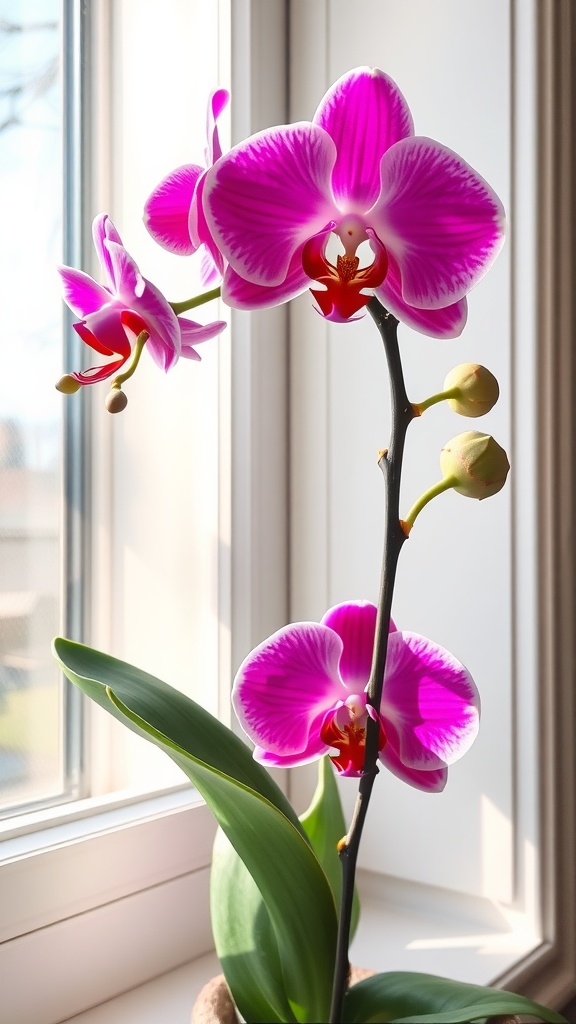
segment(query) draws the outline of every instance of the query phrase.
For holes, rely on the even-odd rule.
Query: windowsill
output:
[[[361,870],[358,880],[362,911],[358,932],[351,946],[351,963],[375,970],[398,970],[431,973],[481,985],[489,985],[504,975],[516,964],[541,945],[541,939],[525,915],[492,902]]]
[[[359,879],[362,904],[361,926],[351,948],[351,959],[356,965],[375,969],[410,970],[433,973],[480,984],[489,984],[539,945],[538,937],[518,918],[514,924],[500,909],[482,903],[470,904],[470,917],[462,917],[459,899],[439,891],[393,881],[363,872]],[[203,984],[220,971],[217,959],[212,952],[70,1019],[75,1024],[157,1024],[158,1020],[171,1024],[189,1024],[192,1005]]]
[[[207,954],[100,1005],[67,1019],[75,1024],[158,1024],[159,1020],[165,1024],[190,1024],[191,1010],[196,997],[204,984],[220,970],[215,954]]]

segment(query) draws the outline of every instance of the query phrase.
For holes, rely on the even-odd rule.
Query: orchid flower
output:
[[[466,295],[491,266],[503,243],[504,209],[491,187],[462,158],[435,140],[415,136],[409,107],[395,83],[379,69],[359,68],[339,78],[321,101],[313,120],[262,130],[221,157],[205,176],[202,196],[207,226],[228,263],[223,282],[223,299],[231,306],[247,309],[280,304],[304,291],[314,279],[324,287],[312,290],[322,313],[329,319],[344,321],[367,304],[373,292],[397,318],[424,333],[440,338],[460,335],[467,317]],[[326,255],[326,243],[335,235],[345,250],[334,264]],[[366,241],[373,254],[372,262],[362,267],[358,249]]]
[[[207,117],[207,146],[205,150],[205,166],[190,164],[180,166],[163,179],[145,203],[144,222],[151,235],[162,247],[178,255],[190,255],[203,246],[203,258],[201,272],[202,284],[211,284],[222,277],[224,266],[222,255],[215,245],[203,215],[201,197],[207,170],[221,157],[222,153],[218,132],[217,121],[228,103],[229,95],[225,89],[218,89],[210,96]]]
[[[116,373],[129,359],[135,339],[144,331],[148,336],[146,346],[157,365],[167,372],[180,357],[201,360],[194,346],[219,334],[226,326],[224,322],[218,321],[204,326],[176,315],[169,303],[158,289],[141,275],[137,265],[124,247],[117,231],[107,214],[99,214],[93,222],[93,240],[106,283],[102,286],[84,272],[68,267],[59,267],[65,302],[81,320],[73,326],[84,342],[100,354],[111,358],[106,364],[66,375],[82,386],[106,379]]]
[[[392,773],[411,786],[429,792],[443,790],[447,779],[447,767],[467,751],[478,733],[480,700],[474,681],[463,665],[444,649],[416,633],[400,631],[391,622],[381,706],[377,713],[367,702],[366,690],[371,668],[377,609],[368,602],[353,602],[336,605],[318,622],[300,622],[280,629],[251,652],[241,666],[235,680],[232,699],[241,726],[256,746],[253,757],[263,765],[288,767],[300,765],[329,754],[340,775],[360,777],[364,762],[366,726],[368,715],[379,722],[379,759]]]

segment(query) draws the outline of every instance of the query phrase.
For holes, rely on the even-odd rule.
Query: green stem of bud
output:
[[[215,288],[194,297],[188,300],[184,300],[180,302],[171,302],[169,303],[176,315],[220,297],[221,293],[221,289],[219,286]]]
[[[458,482],[454,476],[450,476],[443,479],[430,488],[425,492],[421,496],[414,504],[406,517],[401,523],[406,534],[410,532],[418,515],[421,511],[433,498],[451,488]]]
[[[133,375],[138,366],[145,344],[149,337],[148,332],[142,331],[138,336],[135,343],[130,360],[125,370],[114,378],[111,383],[111,389],[120,390],[123,383]]]
[[[432,406],[443,401],[459,397],[460,393],[460,389],[457,387],[453,387],[453,388],[440,392],[431,396],[421,403],[413,404],[413,408],[416,415],[419,416],[427,409]]]

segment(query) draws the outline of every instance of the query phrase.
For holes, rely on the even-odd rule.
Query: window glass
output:
[[[204,163],[207,100],[211,90],[223,84],[222,13],[220,4],[167,0],[159,23],[156,4],[145,0],[83,6],[50,0],[21,3],[0,0],[0,209],[4,234],[0,260],[3,294],[11,298],[2,307],[0,406],[0,815],[80,796],[148,792],[183,783],[183,776],[167,758],[93,707],[82,710],[79,693],[61,678],[51,656],[51,639],[59,632],[150,670],[218,714],[219,645],[230,640],[221,624],[219,580],[230,551],[220,543],[221,521],[227,517],[221,493],[221,457],[229,445],[222,431],[221,372],[227,341],[221,338],[202,346],[202,363],[182,359],[170,373],[162,374],[146,352],[137,375],[126,388],[130,407],[116,418],[105,411],[106,383],[63,398],[53,386],[63,373],[92,366],[95,357],[72,330],[73,316],[63,304],[56,267],[70,263],[103,282],[89,231],[95,214],[108,213],[141,271],[173,302],[201,292],[200,257],[184,260],[162,250],[147,233],[142,218],[146,197],[167,173],[183,163]],[[201,323],[224,318],[214,301],[193,316]],[[154,72],[142,75],[142,54],[154,51]],[[228,112],[219,125],[224,146],[229,133]],[[190,39],[195,39],[195,61],[189,66]]]
[[[61,402],[52,385],[60,374],[62,334],[60,298],[54,269],[61,260],[62,124],[59,68],[60,6],[57,0],[0,0],[0,216],[3,238],[0,254],[2,293],[0,344],[2,367],[0,378],[0,807],[7,808],[60,795],[64,791],[63,685],[50,655],[50,640],[58,629],[61,582],[60,494],[61,490]]]

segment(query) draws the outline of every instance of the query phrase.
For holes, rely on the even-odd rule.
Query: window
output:
[[[6,297],[3,321],[3,367],[0,398],[0,805],[6,809],[26,803],[62,799],[70,789],[74,767],[63,740],[64,688],[50,656],[50,640],[59,623],[61,542],[59,525],[61,478],[59,410],[44,382],[56,373],[61,360],[61,306],[52,275],[45,272],[61,258],[62,133],[61,94],[58,72],[59,34],[59,4],[55,1],[42,4],[2,4],[0,15],[0,45],[2,56],[0,135],[4,237],[11,242],[2,247],[0,270]]]
[[[130,417],[106,417],[99,405],[104,395],[79,396],[86,420],[87,451],[72,445],[85,474],[80,486],[87,515],[79,516],[75,505],[70,526],[87,559],[80,578],[89,585],[82,617],[90,643],[142,664],[228,714],[231,668],[260,636],[286,621],[286,489],[284,309],[254,320],[242,314],[234,325],[235,352],[225,335],[202,360],[203,383],[193,381],[195,366],[185,363],[163,380],[142,362],[133,388],[128,389]],[[130,736],[92,715],[85,726],[84,767],[93,794],[60,808],[40,809],[5,822],[0,867],[2,975],[15,981],[3,994],[3,1010],[13,1024],[58,1021],[212,948],[208,908],[208,868],[215,825],[188,787],[158,776],[164,762],[142,764]],[[192,134],[204,121],[206,96],[211,87],[230,84],[231,52],[235,69],[233,138],[285,118],[285,5],[245,4],[200,0],[167,0],[159,30],[156,3],[100,1],[86,8],[71,2],[62,7],[70,29],[65,53],[79,74],[73,118],[84,126],[76,248],[66,259],[95,272],[89,227],[94,212],[108,209],[143,271],[174,299],[191,295],[190,265],[157,251],[140,223],[143,200],[168,169],[201,156],[205,140]],[[167,795],[134,800],[136,787],[170,785]],[[278,519],[265,514],[260,495],[266,488],[277,495]],[[33,992],[24,983],[33,962],[39,981]],[[143,580],[156,602],[142,605]],[[62,370],[59,365],[47,380],[49,391]],[[78,586],[80,573],[71,563],[71,581]],[[79,365],[76,352],[65,368]],[[185,470],[195,460],[194,477]],[[181,449],[176,461],[175,436]]]
[[[49,20],[49,6],[27,7],[23,22],[4,20],[7,78],[5,104],[6,216],[14,219],[12,249],[6,248],[5,280],[15,300],[10,309],[10,363],[4,378],[2,436],[2,578],[0,649],[2,773],[0,804],[4,812],[31,810],[49,803],[135,789],[147,792],[182,783],[175,766],[89,708],[82,715],[77,693],[60,678],[50,654],[50,638],[59,631],[147,665],[218,714],[220,568],[224,560],[219,539],[221,461],[229,456],[219,391],[227,344],[206,346],[200,378],[186,362],[160,382],[155,368],[145,359],[130,394],[130,417],[110,419],[104,412],[102,387],[62,400],[52,387],[63,370],[90,365],[94,357],[71,328],[73,316],[63,314],[55,266],[63,261],[99,275],[89,229],[95,212],[108,209],[145,273],[176,299],[200,290],[199,270],[157,249],[142,224],[143,201],[160,179],[178,162],[203,159],[205,108],[208,92],[221,81],[222,13],[217,5],[174,3],[172,13],[185,36],[197,39],[194,72],[171,81],[179,96],[160,88],[162,63],[168,60],[171,30],[155,39],[157,74],[142,75],[139,61],[152,45],[150,30],[132,3],[94,5],[90,11],[54,2]],[[22,208],[28,218],[18,231],[15,219]],[[182,110],[188,113],[189,130],[181,131]],[[12,255],[20,239],[22,256]]]

